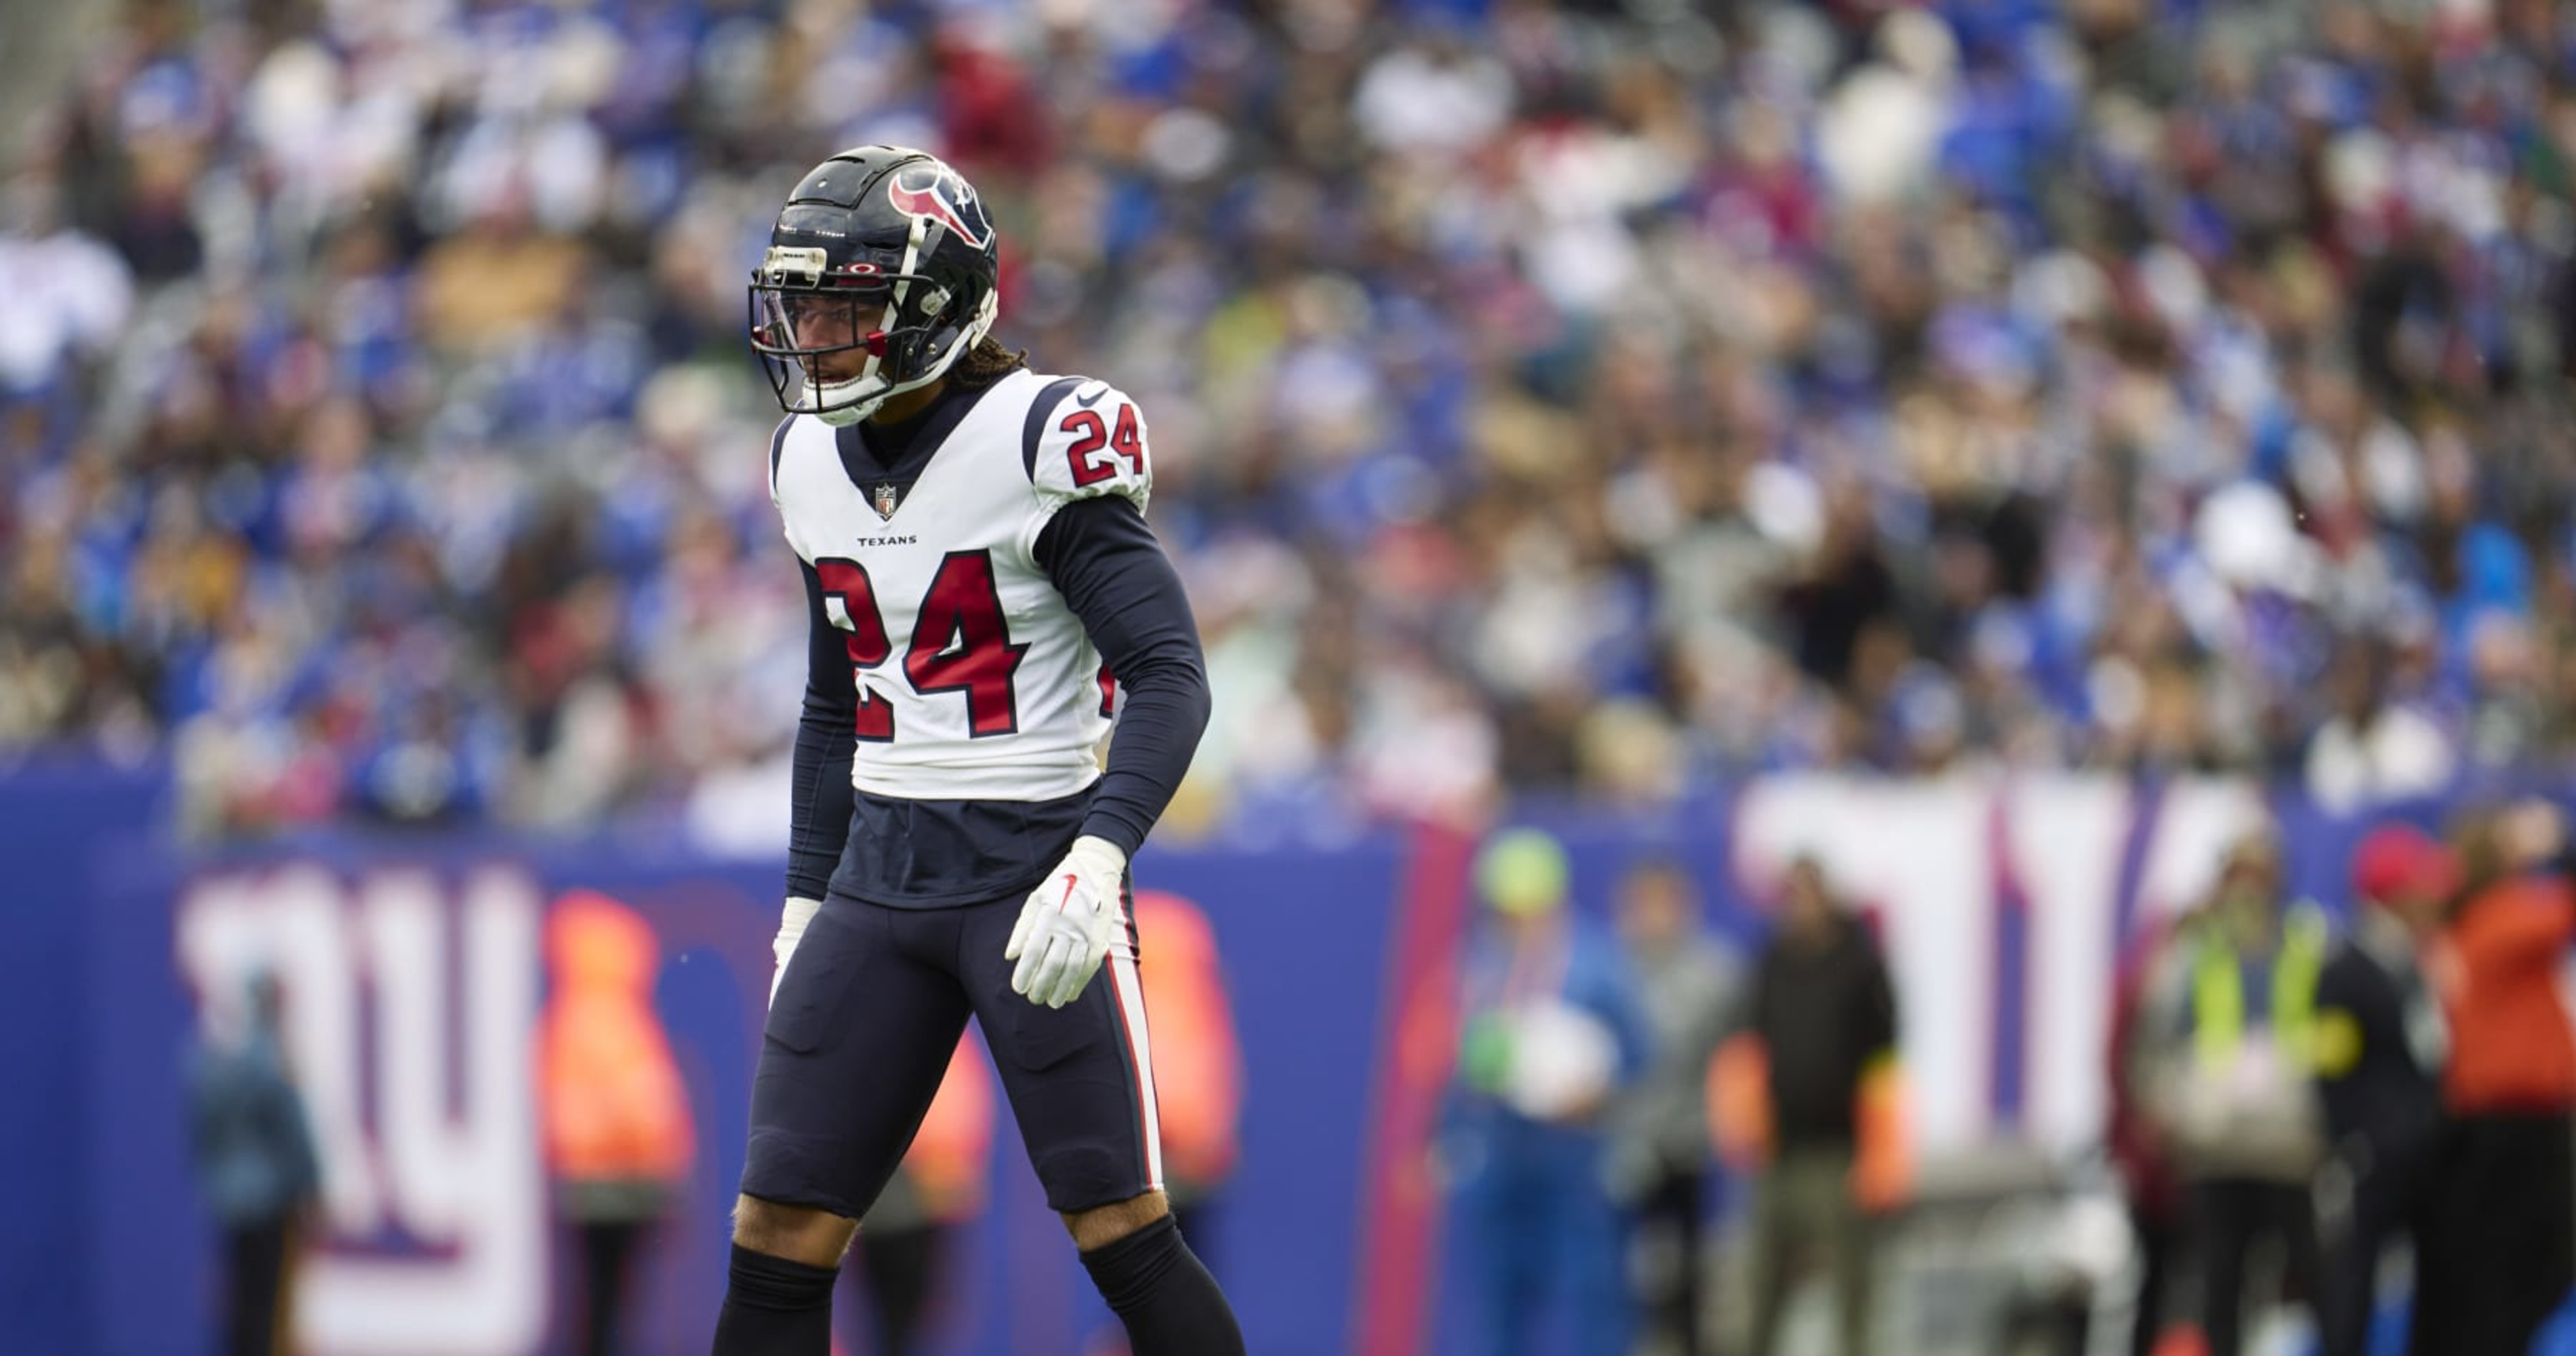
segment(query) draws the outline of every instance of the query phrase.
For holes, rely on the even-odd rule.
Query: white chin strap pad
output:
[[[829,426],[844,427],[854,425],[866,418],[886,398],[883,393],[875,398],[834,408],[814,410],[815,416]],[[829,388],[821,388],[808,385],[808,406],[822,405],[832,398]]]

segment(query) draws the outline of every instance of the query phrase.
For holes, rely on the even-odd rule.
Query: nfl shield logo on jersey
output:
[[[872,497],[873,506],[882,519],[889,519],[897,506],[897,488],[891,483],[881,483],[874,487]]]

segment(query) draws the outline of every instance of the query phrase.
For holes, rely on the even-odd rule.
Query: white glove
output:
[[[784,903],[780,928],[773,942],[775,963],[769,1001],[773,1005],[790,960],[810,921],[821,908],[820,901],[798,897],[790,897]]]
[[[1011,988],[1036,1004],[1058,1009],[1078,998],[1123,930],[1122,885],[1127,862],[1123,850],[1101,838],[1087,835],[1076,839],[1064,859],[1029,897],[1005,951],[1004,960],[1017,961]]]

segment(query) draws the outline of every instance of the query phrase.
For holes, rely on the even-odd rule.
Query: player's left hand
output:
[[[1004,959],[1017,962],[1012,979],[1012,991],[1048,1008],[1061,1008],[1080,996],[1123,928],[1122,885],[1127,862],[1123,850],[1103,839],[1087,835],[1076,839],[1064,859],[1029,897],[1005,951]]]

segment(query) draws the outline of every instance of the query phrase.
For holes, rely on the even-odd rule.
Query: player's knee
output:
[[[796,1206],[740,1195],[735,1212],[734,1244],[748,1250],[815,1266],[837,1266],[856,1232],[856,1221],[817,1208]]]
[[[1125,1201],[1078,1212],[1065,1213],[1062,1217],[1080,1252],[1091,1252],[1128,1236],[1170,1213],[1168,1198],[1159,1188]]]

